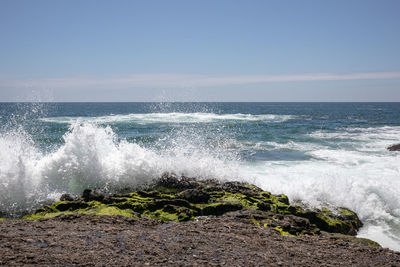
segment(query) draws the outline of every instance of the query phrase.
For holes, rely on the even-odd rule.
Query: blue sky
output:
[[[132,1],[81,1],[75,0],[59,1],[0,0],[0,101],[357,101],[400,101],[400,1],[394,0],[347,0],[303,1],[297,0],[253,1],[189,1]]]

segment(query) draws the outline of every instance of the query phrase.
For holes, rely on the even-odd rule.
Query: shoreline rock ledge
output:
[[[73,266],[400,266],[400,253],[382,248],[375,242],[354,236],[362,224],[355,213],[345,208],[310,210],[298,204],[291,203],[286,195],[274,195],[250,184],[239,182],[223,182],[216,180],[203,180],[166,174],[152,184],[126,193],[106,194],[87,188],[79,198],[64,194],[61,200],[51,205],[44,206],[20,220],[0,220],[0,265],[9,266],[33,265],[50,266],[68,265]]]
[[[257,225],[273,229],[284,235],[298,236],[303,235],[320,235],[322,231],[355,236],[362,223],[355,212],[343,207],[334,208],[308,209],[298,204],[291,204],[287,196],[282,194],[274,195],[251,184],[240,182],[223,182],[214,179],[202,180],[166,173],[152,184],[132,192],[107,195],[95,190],[87,189],[83,192],[82,196],[74,198],[69,195],[63,195],[59,202],[39,208],[35,213],[23,217],[23,219],[34,220],[39,220],[51,218],[64,214],[78,213],[96,215],[120,215],[133,218],[145,218],[166,221],[190,221],[202,219],[206,216],[220,216],[234,211],[237,217],[247,218]],[[376,244],[371,240],[370,244]]]

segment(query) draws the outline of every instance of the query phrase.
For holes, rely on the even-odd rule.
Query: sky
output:
[[[260,102],[367,101],[400,101],[400,1],[396,0],[234,0],[169,1],[101,0],[0,0],[0,101],[53,101],[64,102],[87,101],[121,101],[126,102],[149,101],[254,101]]]

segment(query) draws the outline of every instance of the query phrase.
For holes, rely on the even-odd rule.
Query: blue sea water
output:
[[[358,235],[377,241],[385,247],[400,250],[400,152],[390,152],[386,149],[390,144],[400,143],[400,103],[0,103],[0,212],[10,216],[33,210],[44,202],[57,200],[62,193],[80,194],[85,188],[100,188],[112,192],[128,186],[137,186],[155,179],[165,172],[169,172],[202,178],[210,177],[227,180],[242,180],[253,183],[273,193],[286,193],[292,201],[299,201],[314,207],[327,205],[347,207],[357,212],[364,224]]]

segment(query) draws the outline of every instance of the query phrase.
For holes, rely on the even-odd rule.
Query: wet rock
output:
[[[287,196],[283,194],[279,195],[278,194],[277,199],[278,201],[283,203],[287,205],[289,205],[289,200]]]
[[[72,201],[75,199],[69,194],[64,194],[60,197],[60,201]]]
[[[148,209],[146,205],[139,203],[132,203],[128,201],[123,201],[119,202],[116,202],[111,205],[114,206],[122,210],[131,210],[135,213],[139,213],[140,214],[147,210]],[[138,215],[137,217],[139,217]]]
[[[55,209],[58,211],[69,211],[87,208],[88,206],[88,204],[84,202],[80,201],[66,201],[64,202],[60,202],[55,205]]]
[[[163,211],[172,214],[176,214],[178,217],[178,221],[187,221],[191,219],[193,215],[192,211],[190,209],[183,207],[172,205],[166,205],[163,209]]]
[[[265,191],[253,185],[241,182],[221,182],[215,179],[199,180],[185,176],[179,177],[174,174],[166,173],[152,185],[134,191],[111,195],[106,195],[100,192],[88,189],[84,191],[81,198],[74,199],[68,195],[63,196],[62,201],[40,208],[34,214],[26,215],[25,219],[39,219],[53,217],[65,211],[101,215],[119,215],[136,218],[147,218],[168,221],[180,221],[195,220],[200,216],[220,216],[233,211],[248,211],[252,214],[246,218],[259,225],[275,229],[284,235],[300,235],[305,234],[318,235],[321,230],[333,233],[341,233],[351,235],[355,235],[357,231],[362,225],[356,213],[344,208],[338,208],[334,211],[326,208],[312,210],[304,208],[301,204],[291,205],[286,195],[275,195]]]
[[[147,197],[151,198],[158,199],[162,197],[160,193],[161,192],[155,191],[145,191],[139,190],[137,191],[138,195],[139,195],[143,197]],[[129,198],[129,195],[128,196]]]
[[[204,207],[202,210],[202,214],[205,216],[211,215],[215,215],[217,216],[231,211],[235,211],[243,209],[243,207],[241,204],[237,203],[215,203],[215,204],[208,206]]]
[[[82,197],[86,202],[93,201],[101,201],[105,199],[105,195],[102,193],[95,190],[87,189],[86,188],[83,192]]]
[[[300,235],[320,235],[320,229],[316,227],[316,225],[310,223],[308,219],[299,217],[294,215],[285,215],[277,214],[273,212],[266,212],[258,210],[238,210],[240,211],[230,212],[225,215],[228,216],[243,219],[248,219],[257,225],[261,227],[266,227],[271,228],[279,232],[280,234],[285,235],[299,236]]]
[[[6,216],[6,213],[0,210],[0,218],[2,218]]]
[[[210,194],[202,190],[196,189],[189,189],[182,192],[182,194],[183,198],[188,201],[194,203],[206,203],[208,202],[210,198]]]
[[[155,210],[160,209],[168,205],[180,206],[181,207],[191,208],[191,204],[187,201],[182,199],[174,199],[170,200],[166,199],[162,199],[160,200],[156,200],[151,204],[148,205],[148,209],[151,210]]]
[[[156,186],[160,186],[165,187],[171,189],[176,189],[181,190],[188,189],[197,188],[201,186],[194,178],[191,178],[183,176],[179,177],[175,174],[171,173],[164,173],[161,177],[156,183]]]
[[[262,192],[262,189],[259,188],[253,185],[247,184],[242,182],[238,182],[232,181],[234,182],[226,182],[222,184],[222,190],[232,193],[241,193],[245,195],[252,195],[257,194]]]
[[[333,233],[340,233],[348,235],[355,235],[360,227],[361,229],[362,223],[358,217],[356,213],[344,208],[340,208],[335,212],[325,208],[321,210],[303,210],[305,211],[298,210],[296,214],[298,216],[306,218],[312,223],[322,230]]]
[[[260,210],[265,211],[270,211],[271,209],[271,204],[266,202],[260,202],[257,204],[257,208]]]
[[[400,151],[400,144],[396,144],[389,146],[387,149],[390,151]]]

